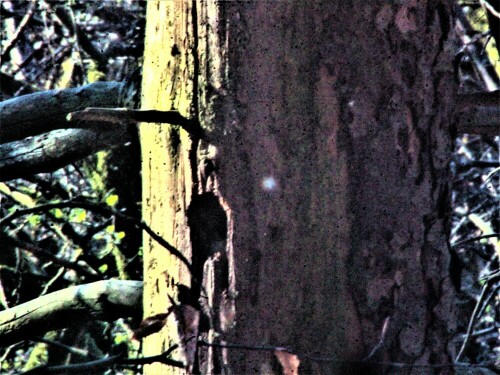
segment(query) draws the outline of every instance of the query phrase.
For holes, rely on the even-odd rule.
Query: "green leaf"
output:
[[[129,340],[128,336],[124,333],[118,333],[114,338],[114,343],[117,345],[123,342],[128,342]]]
[[[126,236],[125,232],[121,231],[115,234],[115,239],[119,241],[120,241]]]
[[[40,215],[34,214],[30,216],[29,215],[28,222],[31,226],[36,227],[40,225],[41,219]]]
[[[83,222],[86,218],[87,215],[85,210],[80,208],[75,208],[71,210],[70,219],[70,221],[77,223],[79,223]]]
[[[114,194],[110,194],[105,200],[105,202],[108,206],[113,207],[116,205],[119,199],[118,195]]]
[[[51,213],[58,219],[60,219],[64,217],[64,214],[61,209],[57,208],[52,210],[51,209]]]

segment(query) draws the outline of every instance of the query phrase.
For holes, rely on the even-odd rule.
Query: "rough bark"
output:
[[[141,312],[142,281],[107,280],[72,287],[51,293],[7,310],[0,312],[0,342],[2,347],[51,331],[94,320],[112,321],[124,317],[139,316]]]
[[[385,319],[390,318],[384,342],[372,360],[425,364],[451,363],[457,346],[451,342],[455,327],[453,290],[448,277],[449,254],[447,246],[448,160],[451,149],[449,129],[454,95],[451,56],[446,53],[452,26],[449,2],[408,2],[396,5],[381,1],[355,2],[254,2],[242,4],[225,3],[228,43],[228,94],[222,101],[235,112],[225,110],[224,135],[220,140],[218,161],[220,190],[232,210],[234,259],[238,297],[236,301],[237,323],[231,341],[292,346],[300,353],[309,353],[341,360],[361,361],[378,344]],[[273,357],[259,352],[229,352],[230,365],[235,373],[269,372],[276,366]],[[306,374],[315,369],[323,373],[355,373],[356,368],[338,363],[316,364],[304,360],[300,366]],[[371,369],[394,374],[394,367]]]
[[[196,158],[187,151],[196,147],[177,133],[150,129],[142,135],[145,220],[150,220],[161,234],[189,255],[192,248],[193,267],[201,269],[219,340],[248,345],[280,345],[294,348],[301,362],[301,373],[423,373],[410,365],[451,364],[458,344],[451,341],[456,327],[453,289],[448,276],[449,255],[447,245],[448,175],[455,91],[450,43],[452,1],[389,3],[375,0],[347,2],[202,2],[149,2],[150,9],[163,17],[158,23],[148,23],[147,44],[163,48],[156,59],[145,64],[144,89],[167,110],[176,109],[183,97],[193,98],[193,114],[210,135],[211,145],[200,141]],[[168,302],[165,296],[184,269],[145,242],[145,315],[166,311]],[[277,359],[269,352],[230,349],[222,356],[206,354],[209,363],[203,368],[224,371],[226,364],[234,374],[281,372]],[[363,366],[358,363],[376,348],[371,361],[407,363],[409,367]],[[171,336],[162,340],[151,337],[150,354],[159,352]],[[171,85],[157,92],[151,77]],[[189,16],[193,18],[196,42],[191,43]],[[321,364],[310,357],[329,357],[332,361]],[[434,371],[448,374],[454,368],[446,365]],[[191,65],[200,82],[191,84]],[[383,343],[377,347],[385,324]]]

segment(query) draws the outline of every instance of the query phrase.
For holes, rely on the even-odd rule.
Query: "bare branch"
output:
[[[0,145],[0,180],[5,181],[29,176],[38,173],[54,171],[80,159],[99,151],[122,145],[130,141],[130,135],[124,127],[115,129],[99,131],[78,129],[67,129],[55,130],[47,133]]]
[[[66,119],[67,113],[78,111],[90,107],[119,107],[120,95],[125,83],[118,82],[96,82],[82,87],[59,90],[51,90],[25,95],[7,100],[0,103],[0,143],[5,143],[48,132],[57,129],[65,129],[70,127]]]
[[[123,108],[93,108],[91,107],[81,111],[74,112],[68,115],[68,121],[72,122],[79,121],[103,122],[123,126],[123,123],[131,122],[166,123],[173,125],[178,125],[190,134],[198,137],[205,138],[201,126],[196,122],[184,117],[177,111],[143,110],[138,110]]]
[[[142,290],[142,281],[116,280],[105,280],[64,289],[44,296],[4,311],[0,312],[0,342],[5,346],[50,331],[92,320],[101,320],[112,321],[122,317],[137,316],[141,314]]]
[[[4,62],[10,52],[15,46],[20,37],[23,33],[26,27],[34,15],[34,11],[36,6],[36,2],[32,1],[29,7],[27,12],[21,21],[12,38],[7,43],[0,57],[0,62]]]

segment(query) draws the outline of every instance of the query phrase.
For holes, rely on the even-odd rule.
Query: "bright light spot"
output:
[[[355,101],[354,100],[350,100],[348,103],[349,108],[350,107],[353,107],[355,103]]]
[[[274,177],[270,176],[263,178],[261,185],[264,190],[269,191],[275,190],[277,187],[277,182]]]

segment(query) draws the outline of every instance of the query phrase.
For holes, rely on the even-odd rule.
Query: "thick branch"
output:
[[[82,87],[60,90],[52,90],[40,92],[9,99],[0,103],[0,143],[5,143],[48,132],[57,129],[64,129],[69,127],[66,117],[68,113],[82,110],[88,107],[118,107],[122,88],[124,84],[119,82],[96,82]]]
[[[142,281],[107,280],[68,288],[49,294],[7,310],[0,312],[0,344],[4,346],[45,333],[45,332],[92,320],[101,320],[112,321],[122,317],[140,316],[142,299]]]
[[[125,127],[115,127],[109,130],[100,130],[66,129],[56,130],[36,136],[0,145],[0,180],[4,181],[27,176],[43,172],[51,172],[94,153],[98,151],[121,145],[130,141],[130,135]]]

